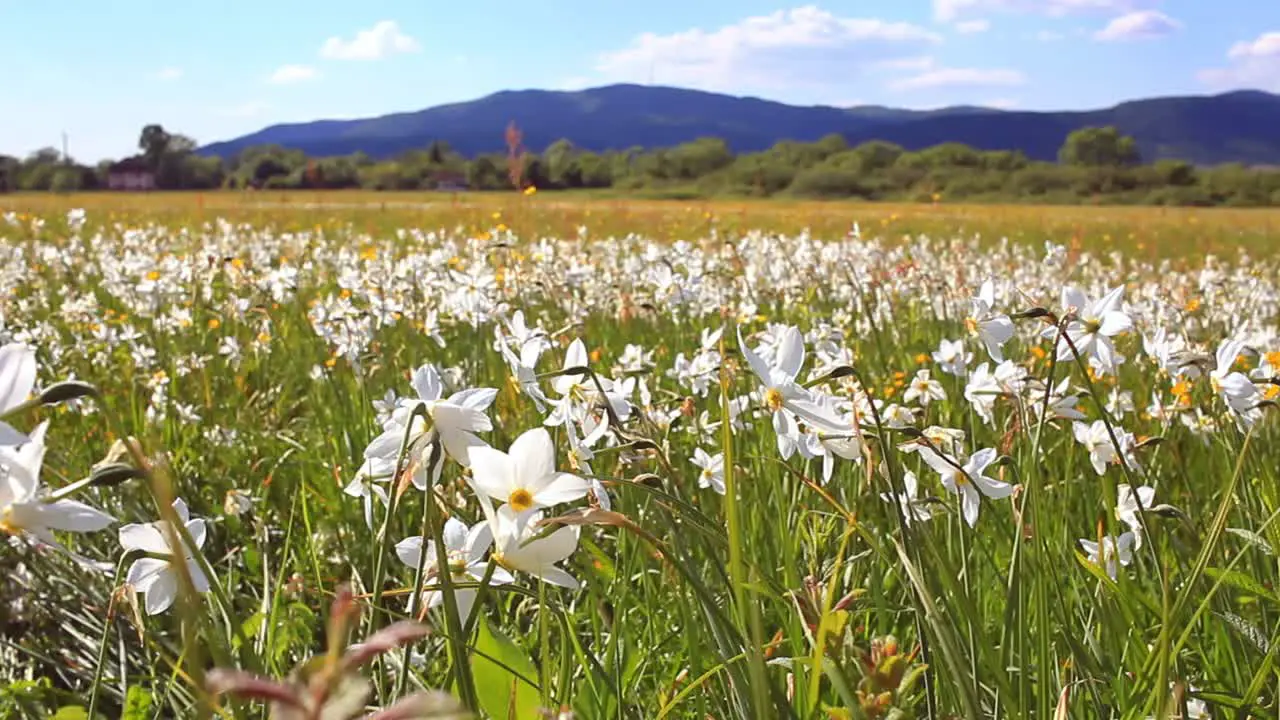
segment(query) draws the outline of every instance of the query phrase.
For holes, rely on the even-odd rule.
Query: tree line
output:
[[[535,153],[519,147],[519,131],[508,127],[507,151],[464,157],[442,140],[382,161],[360,153],[336,157],[309,157],[301,151],[270,145],[249,147],[230,159],[200,156],[192,139],[150,124],[140,133],[136,160],[146,164],[160,189],[215,189],[219,188],[421,190],[445,189],[463,185],[479,191],[534,187],[540,190],[611,189],[620,193],[677,198],[728,196],[934,201],[949,200],[1061,203],[1110,203],[1183,205],[1280,206],[1280,168],[1251,168],[1237,163],[1201,168],[1175,159],[1144,163],[1133,139],[1111,127],[1083,128],[1066,136],[1056,162],[1035,161],[1018,151],[984,151],[953,142],[913,151],[879,140],[852,146],[836,133],[813,142],[781,141],[764,151],[734,154],[722,138],[704,138],[672,147],[591,152],[562,139]],[[0,155],[0,191],[80,191],[106,188],[112,162],[83,166],[48,147],[22,159]]]

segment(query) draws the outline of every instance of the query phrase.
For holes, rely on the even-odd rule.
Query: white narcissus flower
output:
[[[1093,540],[1080,539],[1079,544],[1087,555],[1090,562],[1105,567],[1106,572],[1113,581],[1117,578],[1118,566],[1128,566],[1132,560],[1132,552],[1136,542],[1136,538],[1134,532],[1124,532],[1118,538],[1111,536],[1103,537],[1101,545]]]
[[[44,441],[48,423],[43,421],[32,433],[25,443],[19,446],[0,446],[0,534],[27,535],[42,543],[56,546],[57,542],[51,531],[80,532],[92,532],[104,529],[114,522],[114,518],[84,503],[65,499],[47,503],[44,498],[39,477],[46,448]]]
[[[1096,420],[1091,425],[1078,421],[1073,422],[1073,433],[1076,441],[1085,446],[1090,456],[1090,462],[1098,475],[1105,474],[1108,464],[1119,461],[1119,453],[1108,432],[1106,424],[1103,420]]]
[[[1140,517],[1141,512],[1149,510],[1153,507],[1155,492],[1154,488],[1147,486],[1141,486],[1135,490],[1128,484],[1121,483],[1117,488],[1117,503],[1115,511],[1116,518],[1127,525],[1135,536],[1134,547],[1140,549],[1142,542],[1143,525]]]
[[[1063,419],[1082,420],[1086,418],[1085,414],[1078,409],[1079,398],[1077,394],[1070,392],[1070,378],[1066,377],[1048,394],[1048,403],[1046,408],[1043,384],[1038,381],[1033,385],[1029,404],[1038,417],[1043,414],[1047,415],[1047,419]]]
[[[454,517],[445,522],[443,535],[452,581],[459,583],[471,583],[484,580],[488,564],[483,558],[493,541],[492,530],[486,521],[469,528]],[[415,570],[422,564],[425,584],[435,584],[439,573],[437,565],[438,556],[434,540],[428,540],[424,552],[422,535],[401,540],[395,547],[397,557],[403,564]],[[477,596],[477,588],[453,589],[460,619],[464,624],[468,621]],[[443,604],[444,596],[439,590],[423,591],[420,598],[429,610]],[[501,567],[494,569],[489,581],[494,586],[513,582],[512,576]],[[411,599],[408,612],[413,612],[417,606]]]
[[[904,493],[897,494],[897,501],[903,513],[906,524],[909,525],[918,521],[926,521],[932,518],[933,514],[931,508],[922,500],[918,498],[918,482],[917,477],[912,471],[905,471],[903,477]],[[880,493],[881,499],[887,502],[893,502],[894,496],[889,493]]]
[[[417,446],[423,437],[438,437],[446,454],[464,467],[469,463],[469,449],[486,445],[475,433],[492,430],[492,423],[485,413],[498,392],[491,388],[464,389],[443,400],[444,384],[436,368],[428,363],[415,371],[412,383],[419,399],[404,399],[391,415],[380,435],[371,441],[364,454],[366,459],[396,460],[407,431],[410,440]],[[431,450],[429,443],[422,451],[424,464],[419,466],[412,479],[415,486],[425,491],[427,485],[425,461],[429,461]],[[420,400],[425,405],[427,419],[411,413]],[[430,468],[432,478],[437,480],[444,464],[438,460]]]
[[[178,555],[170,544],[168,521],[161,520],[145,524],[129,524],[119,530],[119,540],[126,553],[143,552],[148,556],[136,559],[129,568],[125,583],[144,594],[144,604],[148,615],[154,615],[163,612],[171,606],[178,594],[178,575],[173,565]],[[190,517],[188,508],[182,498],[174,499],[172,506],[190,535],[195,548],[185,547],[181,549],[182,560],[186,565],[196,591],[202,593],[210,590],[210,581],[193,555],[203,547],[206,536],[206,525],[203,519]]]
[[[518,352],[512,350],[499,329],[494,328],[499,337],[498,348],[511,373],[511,382],[522,392],[531,398],[540,413],[545,411],[548,400],[539,385],[536,372],[537,363],[544,348],[543,342],[529,341],[518,344]]]
[[[962,340],[941,339],[938,350],[932,353],[933,360],[939,364],[941,371],[954,376],[963,378],[967,373],[967,366],[973,359],[973,353],[966,351]]]
[[[1232,340],[1224,340],[1219,346],[1215,354],[1216,367],[1209,373],[1210,385],[1234,413],[1241,414],[1248,412],[1261,400],[1261,394],[1256,385],[1244,373],[1231,370],[1245,346],[1243,342]]]
[[[800,439],[797,418],[816,429],[833,434],[852,434],[852,424],[848,423],[820,404],[813,393],[795,381],[805,360],[803,337],[797,328],[788,325],[782,330],[772,365],[768,363],[744,341],[739,327],[738,334],[739,347],[751,369],[761,383],[761,398],[764,406],[773,416],[773,426],[778,438],[778,449],[785,460],[794,452]]]
[[[582,499],[591,486],[582,478],[573,474],[555,471],[555,447],[550,435],[544,428],[534,428],[517,437],[507,453],[488,446],[471,448],[470,463],[473,475],[471,481],[478,494],[508,503],[516,513]]]
[[[961,464],[957,458],[940,455],[931,448],[923,447],[919,451],[920,457],[940,475],[943,485],[961,498],[963,518],[970,527],[974,527],[978,518],[981,495],[993,499],[1001,499],[1011,495],[1014,487],[1010,484],[985,476],[986,469],[997,459],[997,451],[992,448],[979,450]]]
[[[582,426],[590,419],[597,419],[607,427],[610,417],[604,408],[605,404],[619,420],[624,421],[630,417],[632,407],[623,394],[617,391],[612,380],[597,374],[594,378],[588,373],[572,372],[559,375],[552,380],[552,386],[561,397],[554,401],[552,412],[543,423],[548,426],[558,426],[570,420]],[[581,339],[575,339],[566,352],[562,370],[567,371],[588,368],[590,357],[585,345]],[[584,426],[583,433],[589,432]]]
[[[689,461],[700,469],[698,480],[698,486],[703,489],[710,488],[719,494],[724,495],[726,491],[724,479],[724,461],[723,452],[712,455],[700,448],[695,448],[693,458]]]
[[[0,348],[0,418],[27,401],[34,387],[37,373],[36,357],[34,348],[20,343],[9,343]],[[26,442],[26,435],[18,431],[0,419],[0,445],[18,445]]]
[[[964,392],[964,397],[987,425],[994,423],[994,410],[997,399],[1005,393],[997,376],[990,371],[990,367],[987,362],[983,362],[969,375]]]
[[[1002,346],[1014,336],[1014,326],[1008,315],[995,312],[994,285],[993,280],[989,279],[982,284],[978,295],[970,299],[970,312],[965,321],[965,326],[970,336],[978,338],[985,346],[992,360],[999,362],[1003,362]]]
[[[1063,288],[1061,301],[1065,310],[1074,310],[1077,317],[1066,325],[1065,335],[1071,342],[1064,340],[1059,343],[1057,357],[1059,361],[1073,358],[1072,343],[1082,358],[1095,358],[1102,370],[1112,372],[1121,361],[1115,350],[1112,338],[1129,330],[1133,325],[1131,318],[1120,310],[1124,285],[1113,288],[1096,301],[1090,302],[1080,289],[1070,285]],[[1057,337],[1058,328],[1052,327],[1044,330],[1044,336],[1052,341]]]
[[[931,377],[931,371],[925,368],[917,371],[915,376],[908,386],[903,397],[904,402],[911,403],[918,400],[920,405],[927,407],[932,401],[946,401],[947,395],[941,383]]]
[[[564,526],[545,536],[538,524],[542,518],[541,510],[529,510],[519,514],[508,504],[494,510],[488,498],[483,498],[481,503],[494,536],[493,560],[504,568],[529,574],[551,584],[572,589],[580,587],[577,580],[556,564],[568,558],[577,548],[580,528],[576,526]]]
[[[362,499],[363,514],[367,527],[373,529],[373,501],[376,496],[385,506],[390,501],[387,489],[382,485],[390,481],[395,472],[398,457],[366,457],[365,461],[351,482],[342,489],[345,495]]]

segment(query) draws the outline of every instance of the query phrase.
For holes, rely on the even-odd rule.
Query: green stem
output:
[[[94,718],[105,668],[105,658],[107,650],[107,643],[113,622],[112,614],[109,610],[104,619],[104,626],[100,639],[93,681],[91,686],[87,716],[90,720]],[[119,587],[124,570],[125,557],[121,557],[117,564],[112,586],[114,588]]]

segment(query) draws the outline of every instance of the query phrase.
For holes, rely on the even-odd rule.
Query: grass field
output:
[[[1178,258],[1215,253],[1233,255],[1239,247],[1257,255],[1280,249],[1280,209],[1168,208],[1111,206],[910,204],[768,200],[724,201],[620,200],[577,193],[545,193],[526,198],[508,193],[381,193],[357,191],[301,192],[256,192],[48,195],[0,195],[0,209],[37,213],[80,207],[131,221],[178,223],[197,222],[220,216],[239,221],[291,229],[349,223],[362,230],[391,229],[402,226],[464,228],[479,232],[503,223],[521,234],[573,235],[584,224],[601,234],[626,234],[640,228],[654,239],[696,239],[714,228],[731,233],[754,229],[793,234],[806,227],[819,236],[830,237],[846,233],[855,221],[870,234],[896,238],[923,234],[938,237],[979,235],[986,239],[1038,244],[1046,240],[1092,250],[1120,249],[1133,256]]]
[[[1278,717],[1280,639],[1280,445],[1280,256],[1272,229],[1280,214],[1262,211],[804,203],[693,203],[534,196],[251,193],[0,197],[0,531],[0,717],[447,718],[699,718],[1023,718]]]

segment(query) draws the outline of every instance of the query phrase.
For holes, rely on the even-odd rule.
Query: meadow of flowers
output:
[[[581,228],[555,236],[446,226],[374,230],[336,222],[305,228],[211,218],[185,223],[138,221],[77,210],[0,216],[0,685],[0,717],[545,718],[1017,718],[1276,717],[1280,700],[1280,443],[1280,260],[1238,252],[1179,261],[953,234],[888,239],[852,224],[839,234],[715,229],[675,240]]]

